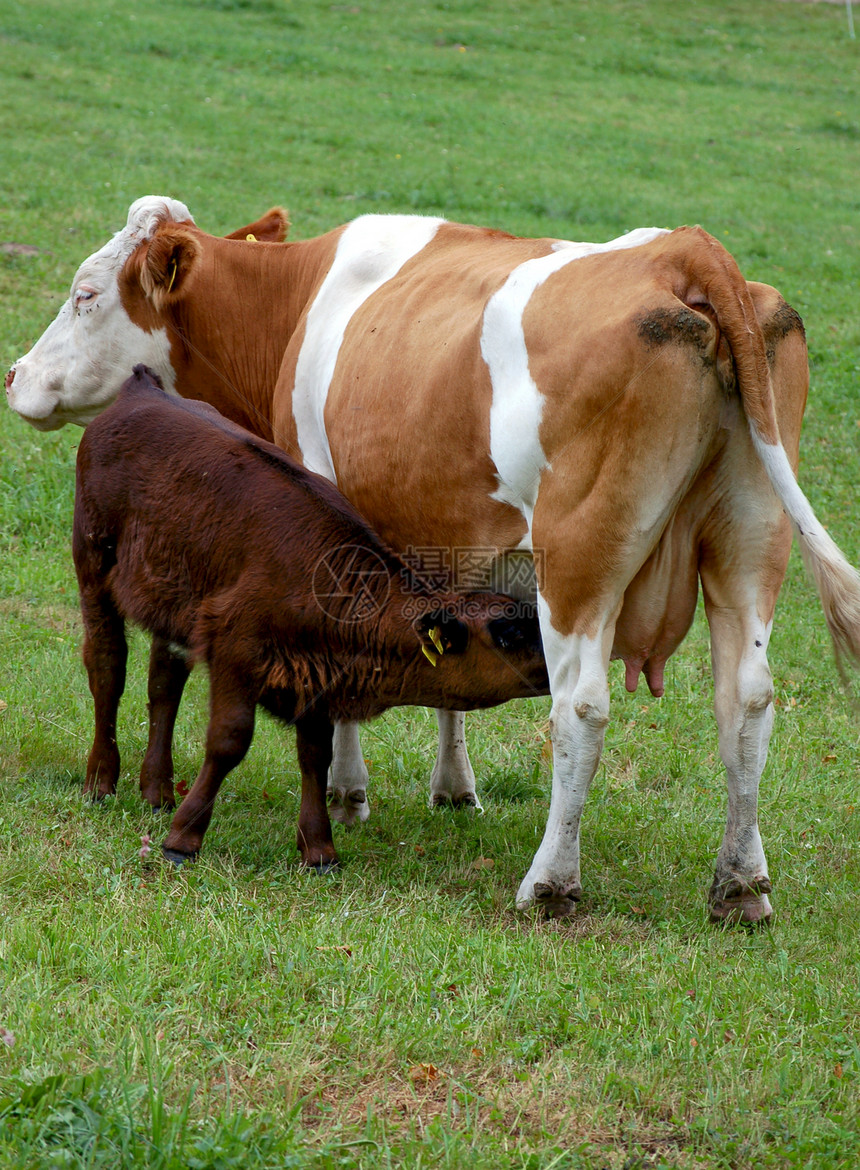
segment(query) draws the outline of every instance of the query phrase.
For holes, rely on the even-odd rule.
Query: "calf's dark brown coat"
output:
[[[500,594],[437,594],[390,551],[329,482],[300,467],[277,448],[247,433],[204,404],[169,398],[147,368],[138,365],[116,402],[86,429],[78,454],[73,546],[85,633],[84,656],[95,706],[95,736],[87,767],[86,790],[97,796],[115,791],[119,767],[115,722],[126,670],[125,622],[132,622],[155,635],[150,675],[150,742],[141,776],[141,790],[154,806],[173,803],[171,737],[189,662],[206,661],[210,675],[210,716],[203,767],[174,819],[163,848],[174,861],[197,855],[221,782],[244,756],[251,742],[257,704],[295,727],[303,788],[297,842],[304,864],[324,869],[336,862],[325,798],[334,719],[367,720],[393,705],[412,704],[464,710],[548,691],[537,621]],[[164,652],[171,642],[187,650],[187,659]]]

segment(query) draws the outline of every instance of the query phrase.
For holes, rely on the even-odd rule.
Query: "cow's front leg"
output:
[[[338,862],[332,839],[330,819],[326,801],[326,779],[332,759],[333,741],[333,726],[326,716],[312,710],[295,720],[297,752],[302,779],[302,793],[297,835],[297,844],[303,864],[325,874],[338,866]]]
[[[600,760],[609,713],[608,668],[614,628],[614,614],[593,636],[559,634],[552,626],[547,606],[539,599],[542,635],[548,666],[553,702],[550,719],[553,748],[553,773],[551,803],[545,834],[531,866],[518,891],[517,908],[522,910],[537,904],[556,917],[570,914],[581,895],[580,862],[580,821],[586,798]]]
[[[183,691],[190,672],[190,667],[186,656],[173,653],[168,642],[158,637],[153,637],[150,658],[148,688],[149,732],[148,745],[140,773],[140,793],[155,810],[174,807],[172,740],[176,718]]]
[[[430,807],[447,806],[468,806],[484,811],[476,794],[476,783],[465,740],[465,715],[461,712],[436,709],[439,733],[437,756],[430,783]]]
[[[105,594],[88,593],[83,588],[81,598],[85,634],[83,657],[94,702],[94,738],[87,765],[84,792],[96,801],[115,793],[120,767],[120,758],[117,745],[116,728],[118,709],[126,679],[127,647],[123,620]]]
[[[359,724],[350,722],[335,724],[334,729],[332,762],[328,772],[328,782],[326,796],[331,819],[347,826],[366,821],[371,813],[366,791],[369,775],[362,753]]]
[[[752,606],[746,612],[708,606],[715,688],[715,704],[721,758],[726,769],[728,793],[728,816],[709,898],[711,916],[713,920],[755,924],[768,921],[772,913],[769,897],[771,884],[757,820],[759,782],[766,762],[773,721],[773,683],[766,655],[771,623],[765,623]]]

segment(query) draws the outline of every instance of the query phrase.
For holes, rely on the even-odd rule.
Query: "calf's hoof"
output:
[[[144,793],[141,794],[143,799],[149,804],[153,812],[171,811],[175,809],[175,799],[172,794],[160,793]]]
[[[198,852],[187,853],[169,848],[162,844],[162,853],[165,859],[171,863],[175,868],[180,869],[185,865],[194,862],[197,858]]]
[[[116,794],[116,786],[101,785],[90,784],[84,786],[83,795],[94,803],[101,803],[105,798]]]
[[[772,917],[772,908],[767,895],[772,891],[772,884],[769,878],[764,876],[749,880],[733,877],[723,880],[715,879],[709,894],[710,921],[735,925],[756,926],[766,925]]]
[[[484,809],[476,793],[472,791],[467,791],[459,794],[454,794],[441,792],[431,793],[429,804],[430,809],[443,808],[473,808],[477,812],[483,813]]]
[[[370,808],[365,789],[359,788],[346,789],[342,788],[330,787],[327,791],[326,796],[329,815],[330,819],[348,827],[358,823],[366,822],[370,815]]]
[[[308,866],[318,875],[329,875],[338,872],[340,868],[340,863],[338,858],[322,860]]]
[[[567,889],[560,883],[548,881],[534,881],[529,894],[527,882],[523,884],[518,892],[516,905],[518,910],[525,911],[535,907],[539,908],[546,917],[554,918],[571,916],[575,912],[576,904],[582,897],[582,889],[578,886]]]

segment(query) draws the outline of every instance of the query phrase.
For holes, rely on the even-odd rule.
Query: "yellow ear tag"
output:
[[[247,242],[257,242],[256,236],[252,233],[248,233],[245,238]]]
[[[436,666],[438,659],[422,642],[421,646],[422,652],[434,667]]]
[[[171,292],[176,277],[178,265],[176,260],[172,259],[170,262],[169,271],[169,279],[166,292]]]
[[[444,652],[444,647],[441,640],[439,627],[433,627],[427,633],[441,656]]]

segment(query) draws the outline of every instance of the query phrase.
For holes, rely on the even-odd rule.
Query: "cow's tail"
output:
[[[851,565],[820,522],[797,482],[782,444],[769,444],[762,439],[754,424],[750,423],[753,443],[774,488],[791,520],[805,563],[815,582],[834,645],[838,664],[843,675],[846,661],[856,667],[860,666],[860,575]]]
[[[699,229],[693,229],[707,246],[703,273],[692,270],[694,297],[700,288],[716,314],[719,325],[731,347],[737,375],[738,388],[756,451],[771,483],[791,521],[805,562],[814,579],[834,645],[838,664],[844,679],[846,662],[860,668],[860,574],[853,568],[819,521],[797,481],[779,435],[773,390],[764,339],[746,283],[731,256],[717,241]]]

